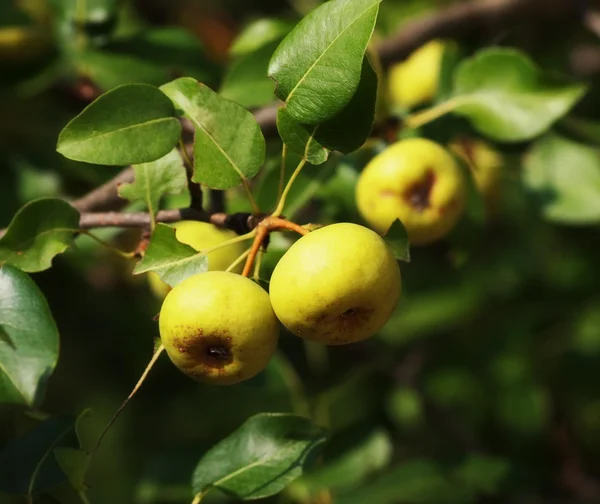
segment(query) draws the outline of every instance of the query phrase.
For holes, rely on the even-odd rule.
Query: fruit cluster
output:
[[[254,376],[266,367],[278,344],[280,322],[292,333],[305,339],[329,345],[342,345],[366,339],[382,328],[392,314],[400,295],[401,277],[399,266],[389,246],[379,234],[365,227],[350,223],[337,223],[320,228],[307,234],[294,243],[276,265],[271,278],[268,293],[251,279],[231,271],[220,271],[235,259],[236,253],[224,247],[209,254],[209,271],[189,277],[169,291],[163,302],[159,319],[159,328],[162,342],[172,362],[186,374],[200,381],[224,385],[238,383]],[[214,236],[220,234],[223,242],[229,238],[228,232],[200,222],[183,222],[176,225],[176,235],[178,239],[195,247],[201,242],[206,247],[205,235]]]

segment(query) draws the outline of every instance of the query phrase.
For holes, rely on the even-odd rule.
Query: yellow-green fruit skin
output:
[[[410,109],[430,101],[434,98],[438,90],[442,59],[445,47],[443,41],[437,40],[432,40],[411,53],[407,59],[390,67],[388,79],[389,95],[392,105],[405,109]]]
[[[173,225],[176,231],[176,236],[177,240],[192,247],[196,250],[206,250],[238,236],[233,231],[216,227],[213,224],[195,221],[181,221]],[[232,244],[216,250],[207,254],[209,265],[209,271],[223,271],[229,267],[244,251],[246,246],[242,242]],[[233,271],[242,273],[243,263]]]
[[[329,345],[341,345],[360,341],[372,336],[385,325],[392,313],[401,294],[401,274],[396,260],[390,248],[378,234],[366,227],[350,223],[337,223],[320,228],[304,236],[292,245],[275,267],[270,282],[270,299],[275,313],[284,326],[292,333],[303,338]]]
[[[156,298],[160,299],[164,299],[171,289],[170,285],[162,281],[157,273],[152,271],[147,273],[147,279],[150,289]]]
[[[503,156],[488,143],[481,139],[469,138],[458,138],[452,142],[449,146],[452,151],[459,156],[468,164],[477,187],[488,203],[492,203],[497,195],[501,179],[503,163]]]
[[[460,168],[449,152],[437,143],[424,138],[410,138],[396,142],[372,159],[362,171],[356,184],[356,202],[360,213],[369,224],[381,234],[385,233],[396,219],[400,219],[407,231],[411,245],[424,245],[440,239],[452,230],[463,213],[466,199],[466,182]]]
[[[251,280],[238,274],[220,271],[209,271],[188,278],[173,288],[164,300],[159,317],[159,327],[161,340],[172,362],[183,372],[198,381],[218,385],[230,385],[244,381],[256,375],[266,367],[277,346],[279,333],[279,324],[272,309],[268,294],[258,285]]]
[[[175,229],[177,240],[192,247],[197,251],[209,249],[237,236],[233,231],[216,227],[212,224],[198,221],[181,221],[172,225]],[[245,248],[244,243],[235,243],[221,248],[207,254],[209,271],[224,271],[244,252]],[[164,282],[155,273],[148,273],[148,280],[151,290],[158,299],[163,299],[170,290],[170,286]],[[232,272],[241,273],[244,263],[240,263]]]

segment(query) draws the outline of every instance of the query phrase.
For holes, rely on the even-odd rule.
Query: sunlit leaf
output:
[[[160,223],[156,226],[143,258],[135,265],[134,274],[141,274],[150,271],[156,272],[163,281],[173,287],[190,276],[207,271],[208,267],[208,259],[206,255],[200,253],[190,246],[179,242],[176,238],[174,228],[165,224]]]
[[[21,208],[14,216],[5,234],[0,239],[0,264],[5,263],[11,264],[27,272],[36,272],[51,268],[53,257],[63,252],[72,244],[74,233],[79,228],[79,212],[64,200],[51,198],[42,198],[28,203]]]
[[[307,15],[286,37],[274,53],[269,66],[269,75],[276,83],[276,95],[284,101],[291,117],[300,123],[309,124],[317,124],[333,117],[346,106],[354,95],[360,81],[362,65],[367,45],[372,35],[378,12],[380,0],[330,0]]]
[[[531,139],[548,129],[554,122],[567,113],[586,91],[586,85],[561,82],[546,75],[524,54],[516,50],[507,48],[486,48],[459,65],[455,74],[453,97],[447,103],[455,112],[468,118],[476,129],[494,139],[507,142]]]
[[[115,88],[99,97],[66,125],[59,136],[56,150],[69,159],[91,163],[110,165],[125,165],[153,161],[165,155],[176,145],[181,133],[181,124],[173,115],[174,111],[172,103],[158,88],[145,84],[127,84]]]
[[[160,199],[166,194],[180,194],[185,191],[187,184],[186,174],[182,159],[177,149],[173,149],[169,154],[155,161],[134,166],[135,177],[134,182],[119,186],[118,191],[120,196],[131,201],[143,201],[151,214],[155,214],[158,212]]]
[[[525,158],[525,164],[522,174],[524,183],[548,220],[570,224],[591,224],[600,222],[600,150],[550,134],[535,143]]]
[[[0,403],[24,404],[32,407],[39,404],[43,397],[47,381],[54,369],[58,358],[59,348],[59,334],[45,298],[31,278],[20,270],[8,265],[0,265],[0,331],[4,336],[0,338]]]
[[[193,180],[207,185],[212,188],[223,189],[231,188],[252,177],[258,172],[264,161],[265,155],[265,141],[259,126],[252,114],[238,104],[223,98],[206,86],[191,78],[183,77],[160,87],[171,99],[180,113],[190,119],[195,129],[194,152],[194,171]]]
[[[325,440],[324,431],[305,418],[289,414],[262,413],[249,418],[239,429],[216,445],[201,458],[195,470],[193,478],[193,489],[196,494],[201,493],[212,487],[243,500],[263,498],[277,493],[299,476],[314,462],[317,451]]]

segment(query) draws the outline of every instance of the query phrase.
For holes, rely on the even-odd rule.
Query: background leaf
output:
[[[563,83],[544,75],[525,54],[513,49],[503,48],[488,48],[478,52],[475,56],[461,63],[456,70],[453,97],[448,103],[455,102],[455,112],[467,117],[478,131],[496,140],[508,142],[514,142],[530,139],[545,131],[558,119],[567,113],[586,91],[585,85]]]
[[[259,126],[251,113],[239,105],[223,98],[206,86],[190,78],[181,78],[160,87],[171,99],[179,111],[191,120],[195,129],[194,152],[194,173],[193,180],[217,189],[226,189],[238,185],[244,180],[252,177],[258,172],[264,161],[265,153],[265,141]]]
[[[150,271],[155,271],[163,281],[173,287],[190,276],[207,271],[208,267],[208,258],[191,247],[179,242],[175,235],[175,229],[165,224],[158,223],[153,233],[143,258],[135,265],[134,274],[141,274]]]
[[[0,239],[0,264],[6,262],[28,272],[42,271],[51,267],[53,258],[67,249],[73,241],[74,230],[79,229],[79,212],[64,200],[51,198],[42,198],[25,204],[14,216],[5,234]]]
[[[23,404],[32,407],[39,404],[43,397],[47,380],[55,368],[59,352],[59,334],[45,298],[31,278],[20,270],[8,265],[2,265],[0,269],[0,332],[5,334],[7,338],[0,338],[0,403]]]
[[[237,36],[233,42],[229,50],[230,54],[237,57],[243,55],[248,54],[271,42],[281,39],[293,28],[294,24],[290,21],[274,18],[260,18],[248,24]]]
[[[378,11],[380,0],[330,0],[308,14],[285,38],[274,53],[269,66],[269,75],[276,83],[276,95],[285,102],[290,115],[299,122],[307,124],[315,124],[331,118],[347,105],[355,92],[360,80],[362,63],[368,43],[372,35]]]
[[[72,415],[50,417],[46,420],[24,435],[11,441],[0,454],[0,490],[10,494],[33,495],[56,486],[67,479],[53,455],[53,451],[59,446],[78,446],[77,438],[74,431],[75,427],[76,417]]]
[[[119,186],[118,191],[120,196],[131,201],[143,201],[150,212],[154,215],[158,212],[160,199],[166,194],[181,194],[187,187],[186,171],[181,157],[177,149],[173,149],[169,154],[155,161],[134,166],[135,178],[134,182]]]
[[[212,486],[241,499],[256,499],[275,494],[300,475],[314,460],[317,448],[325,441],[324,431],[305,418],[289,414],[277,414],[263,413],[251,417],[235,432],[212,448],[200,460],[193,475],[193,487],[195,494],[200,493]]]
[[[308,501],[310,497],[322,490],[338,491],[356,487],[364,483],[365,479],[388,465],[391,459],[393,450],[392,441],[388,433],[382,429],[376,429],[361,438],[353,437],[351,447],[334,459],[300,477],[290,488],[290,494],[299,496],[301,501]]]
[[[224,78],[219,93],[222,97],[235,102],[247,108],[263,106],[267,105],[275,100],[274,89],[274,84],[267,74],[270,59],[279,41],[275,41],[267,44],[250,53],[246,54],[232,64]]]
[[[545,218],[552,221],[573,224],[591,224],[600,222],[600,150],[554,135],[548,135],[535,143],[525,158],[525,166],[522,173],[523,181],[539,206]]]
[[[102,95],[89,105],[65,126],[58,138],[57,151],[70,159],[92,163],[110,165],[125,165],[153,161],[165,155],[176,145],[181,133],[181,124],[173,115],[173,105],[158,88],[145,84],[127,84],[116,88]]]
[[[400,220],[396,219],[392,224],[384,236],[385,240],[392,249],[396,258],[403,261],[410,262],[410,255],[408,235],[404,226]]]

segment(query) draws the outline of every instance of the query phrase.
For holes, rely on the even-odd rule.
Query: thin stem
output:
[[[457,98],[448,100],[437,105],[417,113],[411,115],[404,120],[404,125],[409,128],[417,128],[435,120],[444,115],[453,111],[460,105],[460,101]]]
[[[263,226],[259,226],[256,230],[256,234],[253,242],[242,273],[242,276],[248,277],[253,264],[256,257],[264,240],[267,236],[269,232],[267,228]]]
[[[260,210],[253,196],[247,179],[243,178],[242,179],[242,184],[252,207],[252,210],[254,214],[259,214]]]
[[[88,497],[84,491],[77,492],[82,504],[91,504],[91,503]]]
[[[260,277],[260,271],[262,260],[264,254],[264,250],[261,248],[258,252],[256,257],[253,276],[253,280],[257,282],[259,281]]]
[[[135,252],[125,252],[115,247],[86,229],[79,229],[74,231],[85,235],[93,239],[93,240],[109,249],[125,259],[131,259],[135,258]]]
[[[232,262],[225,271],[229,272],[236,268],[249,254],[252,248],[248,248],[248,249]]]
[[[282,193],[281,197],[277,206],[275,210],[272,214],[273,217],[280,217],[283,211],[287,197],[295,180],[306,163],[306,159],[302,159],[298,165],[295,169],[292,175],[288,181]]]
[[[282,157],[281,161],[279,178],[278,189],[277,201],[280,201],[283,192],[285,180],[286,165],[287,145],[283,142],[282,153]]]
[[[255,236],[256,231],[253,230],[248,233],[236,237],[221,243],[205,250],[201,250],[198,254],[207,254],[214,251],[227,246],[243,241],[247,240]]]
[[[164,345],[162,343],[155,351],[152,357],[138,381],[131,392],[113,416],[102,432],[91,455],[92,456],[98,449],[105,435],[132,398],[138,391],[161,354],[165,349]]]
[[[200,504],[206,494],[207,494],[208,490],[207,491],[198,493],[194,498],[191,504]]]

